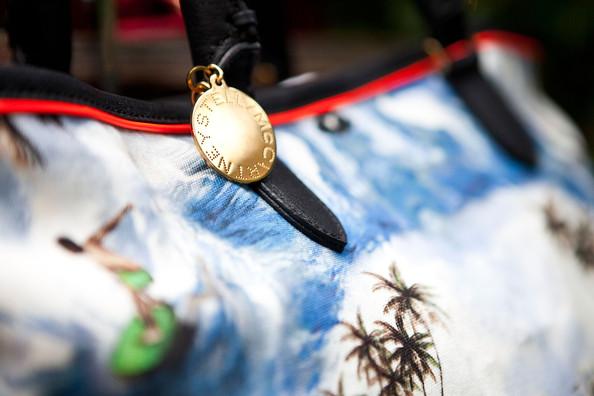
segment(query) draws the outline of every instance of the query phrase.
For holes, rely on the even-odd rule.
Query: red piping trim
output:
[[[422,78],[435,71],[432,62],[428,59],[423,59],[392,73],[346,92],[342,93],[296,108],[268,115],[273,126],[288,123],[304,117],[322,114],[344,105],[364,100],[397,87],[411,83]]]
[[[273,125],[279,125],[295,121],[302,118],[324,113],[344,105],[354,103],[411,83],[437,71],[435,64],[428,57],[410,65],[346,92],[322,99],[303,106],[269,115],[270,120]],[[0,114],[22,113],[51,114],[91,118],[121,128],[137,131],[164,134],[188,134],[192,132],[189,124],[161,124],[129,120],[103,111],[90,106],[59,101],[31,99],[18,99],[2,98],[0,102]],[[496,44],[512,48],[520,54],[533,59],[541,57],[542,51],[538,43],[532,39],[512,33],[497,31],[486,31],[474,35],[474,41],[479,50],[489,45]],[[448,55],[454,60],[467,56],[471,50],[465,41],[452,44],[447,49]]]
[[[438,66],[429,58],[425,58],[420,60],[377,79],[346,92],[329,97],[292,109],[268,115],[273,126],[288,123],[304,117],[317,115],[325,113],[343,105],[355,103],[408,84],[425,77],[430,74],[438,71]],[[447,53],[451,60],[455,61],[463,58],[471,53],[471,48],[466,41],[461,41],[450,45],[447,49]]]
[[[21,113],[51,114],[90,118],[107,123],[114,126],[122,128],[145,132],[171,134],[186,134],[191,132],[189,124],[160,124],[135,121],[116,116],[90,106],[60,101],[32,99],[0,99],[0,114]]]

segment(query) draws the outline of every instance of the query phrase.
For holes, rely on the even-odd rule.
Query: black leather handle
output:
[[[72,28],[70,6],[70,0],[9,0],[7,10],[7,29],[14,62],[32,65],[63,72],[69,72],[71,59],[71,34]]]
[[[493,140],[497,143],[509,154],[520,162],[530,167],[536,166],[537,160],[537,155],[534,141],[503,97],[499,94],[494,86],[480,72],[476,55],[466,58],[454,63],[446,77],[458,95],[466,104],[473,114],[483,125]]]
[[[253,68],[258,60],[260,47],[258,39],[256,14],[241,0],[179,0],[184,18],[194,66],[215,63],[222,67],[225,72],[225,79],[231,85],[247,93],[251,93],[250,81]]]
[[[491,83],[481,75],[476,55],[472,53],[470,57],[455,62],[446,73],[446,77],[457,93],[495,141],[514,158],[528,166],[533,167],[537,161],[535,145],[531,137],[513,111]],[[431,35],[444,47],[459,41],[469,39],[469,34],[465,18],[465,7],[464,0],[416,0],[417,5],[431,29]]]
[[[457,41],[462,40],[468,37],[467,27],[465,19],[464,0],[415,0],[416,3],[424,18],[431,30],[431,36],[439,41],[444,47]]]

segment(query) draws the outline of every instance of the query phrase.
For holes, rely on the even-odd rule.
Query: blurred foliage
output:
[[[542,77],[544,88],[577,122],[593,147],[594,137],[594,0],[525,0],[521,1],[509,0],[469,0],[468,5],[469,25],[474,29],[493,27],[509,30],[537,38],[542,43],[545,50],[545,57],[542,69]],[[412,0],[371,1],[363,3],[359,0],[328,0],[320,4],[323,21],[331,28],[341,30],[353,30],[387,34],[396,39],[422,37],[426,30]]]

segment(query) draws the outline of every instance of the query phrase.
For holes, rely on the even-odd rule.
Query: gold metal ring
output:
[[[210,80],[210,76],[214,73],[217,77],[216,78],[216,82],[219,86],[222,83],[223,79],[224,72],[223,71],[218,65],[214,64],[210,64],[205,71],[203,71],[204,75],[207,80]]]
[[[212,87],[212,85],[205,81],[201,81],[190,90],[193,92],[195,92],[200,94],[204,92]]]
[[[212,74],[216,75],[216,82],[219,86],[223,82],[223,78],[224,72],[217,64],[211,64],[207,66],[198,65],[191,68],[187,75],[186,79],[188,88],[192,91],[200,90],[201,83],[194,82],[194,76],[196,73],[201,71],[205,80],[209,81]]]
[[[222,85],[223,83],[223,71],[217,64],[211,64],[207,66],[198,65],[191,68],[187,75],[186,81],[188,88],[192,91],[191,98],[193,103],[195,103],[198,97],[213,86],[213,84]],[[196,81],[194,75],[199,72],[202,72],[204,81]]]
[[[204,81],[200,81],[192,90],[191,88],[191,95],[192,103],[195,103],[198,97],[203,93],[211,88],[210,84]]]
[[[429,37],[424,40],[423,45],[424,51],[426,52],[430,59],[439,71],[446,72],[450,69],[452,64],[452,60],[440,42],[434,38]]]
[[[208,66],[206,66],[198,65],[191,68],[187,75],[187,85],[190,90],[193,91],[196,89],[199,84],[195,83],[193,78],[195,73],[199,72],[203,72],[203,75]]]

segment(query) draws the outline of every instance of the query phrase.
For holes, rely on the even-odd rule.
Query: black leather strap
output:
[[[292,225],[308,237],[326,247],[339,252],[343,251],[347,241],[347,237],[343,228],[336,216],[292,173],[282,161],[278,161],[269,176],[263,181],[252,184],[253,189],[271,206]]]
[[[70,7],[70,1],[66,0],[9,0],[7,9],[8,13],[8,20],[7,27],[10,45],[14,62],[19,63],[33,65],[64,72],[69,72],[71,60],[71,33],[72,29]]]
[[[184,18],[194,65],[206,65],[210,63],[215,63],[224,69],[226,81],[231,85],[245,92],[251,93],[250,81],[253,69],[258,59],[260,47],[258,39],[256,14],[241,0],[179,0]]]
[[[431,30],[431,36],[439,41],[444,47],[457,41],[466,39],[468,36],[465,19],[464,4],[464,0],[416,0],[417,5]]]
[[[490,83],[481,75],[476,54],[456,62],[446,73],[446,77],[461,98],[474,114],[482,123],[492,138],[513,157],[531,168],[537,161],[535,146],[533,140],[501,96]],[[468,39],[467,25],[465,19],[464,0],[416,0],[417,5],[431,29],[431,35],[444,47],[459,41]]]
[[[446,77],[456,91],[473,113],[483,124],[490,133],[491,137],[514,158],[527,165],[534,166],[537,161],[536,153],[533,141],[506,103],[489,81],[482,76],[477,65],[478,61],[477,56],[472,56],[454,63]]]
[[[228,84],[252,95],[250,83],[252,72],[259,55],[260,48],[256,27],[257,23],[254,12],[248,8],[242,0],[180,0],[194,65],[204,65],[215,63],[222,67],[225,72],[225,78]],[[339,252],[343,250],[347,242],[346,234],[341,224],[331,211],[288,169],[281,160],[277,158],[277,162],[271,173],[264,180],[250,185],[267,203],[307,237],[324,246]]]

